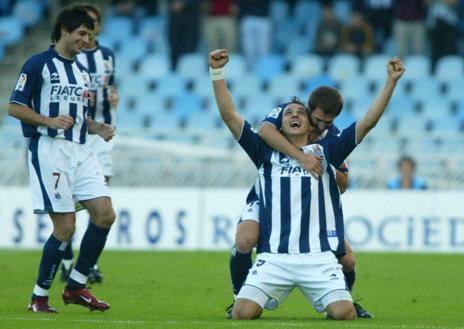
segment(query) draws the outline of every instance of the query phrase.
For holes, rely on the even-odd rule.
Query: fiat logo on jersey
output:
[[[83,102],[88,96],[88,90],[83,88],[84,87],[69,85],[64,86],[60,85],[52,85],[51,90],[50,97],[50,101],[60,101],[65,100],[72,102]]]

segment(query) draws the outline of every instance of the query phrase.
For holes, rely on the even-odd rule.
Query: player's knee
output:
[[[235,304],[233,309],[232,312],[232,317],[233,319],[246,320],[256,319],[260,316],[262,311],[257,304],[255,305],[250,305],[250,303],[247,303],[243,305],[239,305]]]
[[[69,242],[74,234],[76,227],[75,228],[75,223],[67,222],[63,222],[59,227],[55,227],[54,229],[54,233],[53,233],[56,238],[61,241]]]
[[[343,266],[343,271],[346,272],[351,272],[355,270],[356,260],[353,254],[347,254],[339,259],[340,264]]]
[[[251,252],[253,248],[256,243],[256,239],[253,237],[243,234],[241,234],[236,236],[235,246],[236,250],[240,253],[247,253]]]
[[[356,318],[356,312],[352,302],[346,301],[340,301],[335,303],[328,306],[327,311],[327,312],[332,319],[337,320],[355,320]]]
[[[100,211],[96,214],[95,218],[92,218],[93,221],[97,226],[105,228],[110,228],[114,222],[116,218],[116,215],[114,211],[111,207],[106,208],[108,209],[104,209]]]

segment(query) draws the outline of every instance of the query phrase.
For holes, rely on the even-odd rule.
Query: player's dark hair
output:
[[[92,17],[88,15],[87,11],[85,9],[77,8],[72,8],[68,7],[61,10],[56,19],[53,30],[51,35],[51,39],[54,44],[61,39],[61,30],[62,28],[68,32],[72,32],[78,28],[82,25],[93,31],[94,27],[94,23]]]
[[[313,91],[310,96],[308,102],[308,106],[311,112],[318,108],[323,111],[324,114],[337,116],[341,111],[343,107],[343,98],[337,89],[327,86],[320,86]]]
[[[296,96],[292,96],[289,101],[288,104],[298,104],[305,108],[306,108],[306,105]]]
[[[92,12],[97,18],[97,22],[100,23],[102,18],[101,11],[99,7],[93,4],[85,2],[79,2],[74,4],[73,4],[71,8],[74,8],[83,9],[89,12]]]
[[[400,157],[397,164],[399,170],[403,162],[409,162],[413,170],[415,170],[416,166],[416,162],[412,157],[407,155],[404,155]]]

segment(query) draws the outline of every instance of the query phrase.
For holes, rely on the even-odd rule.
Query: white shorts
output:
[[[103,171],[103,176],[109,177],[113,175],[112,168],[112,156],[111,154],[114,143],[113,139],[107,142],[105,141],[99,136],[95,134],[88,134],[86,137],[86,144],[89,148],[93,150]]]
[[[70,212],[75,212],[75,202],[89,200],[104,196],[110,196],[106,182],[100,166],[92,150],[85,145],[61,139],[42,136],[31,139],[28,152],[28,161],[34,213],[44,213],[55,212],[59,213]]]
[[[334,302],[343,300],[352,301],[351,295],[347,289],[341,266],[332,252],[322,252],[320,253],[288,254],[276,254],[266,253],[258,254],[255,263],[249,272],[245,282],[237,297],[252,300],[258,304],[263,308],[272,301],[277,303],[276,307],[283,302],[295,286],[300,289],[306,298],[318,312],[324,311],[328,305]]]
[[[259,200],[258,200],[248,203],[247,203],[242,212],[241,219],[240,217],[239,223],[246,220],[251,220],[257,222],[259,225],[259,206],[260,208]]]

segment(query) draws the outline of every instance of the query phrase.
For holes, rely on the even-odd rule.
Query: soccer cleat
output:
[[[226,319],[232,319],[232,311],[234,304],[233,302],[232,304],[231,304],[225,309],[226,313]]]
[[[368,311],[362,308],[362,307],[359,303],[355,302],[353,304],[355,308],[356,312],[358,318],[374,318],[374,315]]]
[[[61,270],[60,277],[60,281],[66,283],[68,281],[70,273],[71,273],[72,269],[72,264],[71,266],[68,270],[66,269],[65,268],[63,264],[61,264]]]
[[[88,308],[92,311],[97,310],[104,312],[110,308],[109,304],[103,301],[97,300],[95,296],[93,296],[87,288],[84,288],[76,290],[70,290],[65,288],[62,295],[63,301],[65,305],[70,304],[75,304],[83,306]]]
[[[54,313],[57,313],[57,310],[49,305],[48,302],[48,297],[35,297],[35,298],[31,300],[31,302],[28,307],[28,310],[32,312]]]
[[[103,275],[99,269],[98,267],[96,268],[92,268],[89,273],[88,278],[88,282],[91,283],[101,283],[103,279]]]

